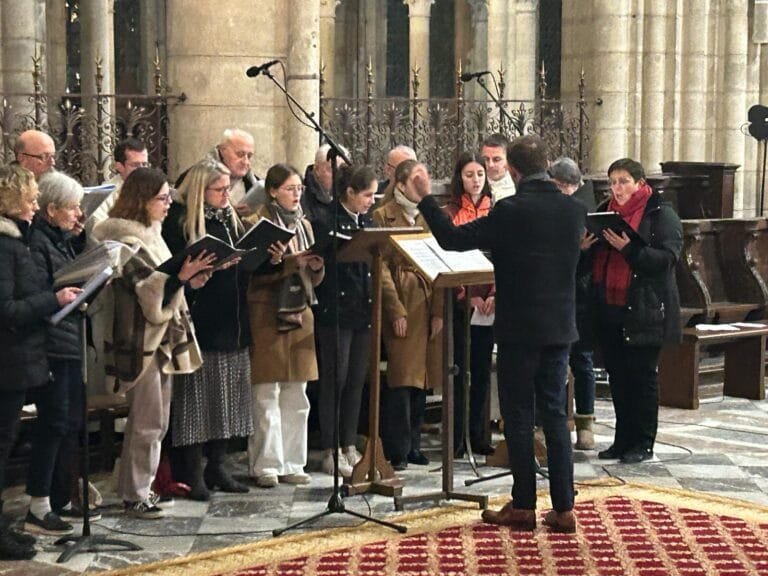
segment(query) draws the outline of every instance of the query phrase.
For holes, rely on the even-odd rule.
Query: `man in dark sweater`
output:
[[[488,216],[456,228],[430,195],[431,182],[425,166],[415,167],[406,189],[412,200],[422,199],[418,206],[442,248],[453,250],[483,249],[490,251],[495,270],[496,294],[495,334],[498,345],[498,388],[510,463],[514,479],[511,501],[498,511],[485,510],[482,517],[486,522],[508,526],[521,530],[533,530],[536,525],[536,483],[533,441],[534,415],[537,409],[544,429],[549,455],[550,492],[554,510],[545,515],[543,522],[554,531],[571,532],[575,531],[573,473],[573,458],[566,412],[566,380],[569,346],[578,337],[575,322],[575,273],[585,226],[586,210],[579,202],[561,193],[546,173],[548,164],[546,145],[538,136],[524,136],[511,143],[507,152],[507,160],[517,193],[498,202]]]

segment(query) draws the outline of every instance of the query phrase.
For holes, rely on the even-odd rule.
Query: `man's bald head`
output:
[[[392,149],[388,154],[386,163],[383,169],[386,179],[391,181],[395,170],[400,163],[406,160],[417,160],[415,151],[410,147],[403,145],[399,145]]]
[[[55,162],[55,145],[53,139],[46,133],[36,130],[28,130],[21,133],[17,139],[14,151],[17,162],[23,167],[31,171],[37,180],[46,172],[53,169]]]

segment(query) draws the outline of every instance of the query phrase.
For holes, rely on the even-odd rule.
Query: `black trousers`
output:
[[[53,471],[50,492],[51,507],[55,510],[59,510],[70,502],[75,481],[80,475],[80,460],[79,456],[83,430],[82,404],[83,400],[82,366],[80,360],[72,360],[66,359],[60,360],[50,359],[49,363],[54,379],[67,389],[68,403],[67,426],[66,433],[61,442]]]
[[[470,439],[473,446],[485,445],[485,416],[484,409],[490,388],[493,345],[493,328],[489,326],[470,326],[470,364],[471,380],[469,406]],[[458,367],[458,372],[454,379],[454,446],[458,448],[464,436],[464,371],[465,313],[463,303],[457,304],[454,310],[453,337],[454,347],[454,364]]]
[[[413,387],[390,387],[383,384],[382,388],[381,407],[382,414],[381,425],[381,436],[384,453],[389,461],[405,461],[409,452],[420,449],[421,428],[424,418],[426,403],[426,390]]]
[[[601,325],[597,331],[598,341],[603,353],[603,358],[609,378],[609,382],[616,418],[616,425],[614,445],[620,452],[636,449],[653,449],[657,432],[658,418],[658,362],[661,346],[626,346],[621,324]]]
[[[334,385],[339,391],[339,447],[354,445],[356,441],[362,394],[368,369],[368,362],[370,347],[370,328],[357,329],[339,328],[339,346],[337,350],[334,328],[322,326],[317,328],[319,351],[320,378],[318,384],[318,403],[320,438],[320,448],[325,449],[334,448]]]

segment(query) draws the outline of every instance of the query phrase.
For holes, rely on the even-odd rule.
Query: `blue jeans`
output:
[[[593,351],[591,347],[577,342],[571,349],[569,357],[569,364],[574,377],[574,394],[576,413],[580,415],[594,415],[595,387],[595,381],[593,363]]]
[[[533,443],[534,418],[537,411],[544,431],[548,452],[550,494],[554,509],[559,512],[572,510],[574,501],[573,472],[573,456],[566,412],[567,392],[567,368],[570,345],[535,346],[520,344],[498,342],[498,385],[501,413],[504,419],[504,432],[507,443],[510,465],[514,481],[512,492],[513,507],[519,509],[536,509],[536,473]]]

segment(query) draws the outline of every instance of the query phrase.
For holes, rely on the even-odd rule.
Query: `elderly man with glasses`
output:
[[[267,201],[262,182],[253,174],[251,163],[254,153],[255,141],[251,134],[241,129],[234,128],[225,130],[219,143],[207,153],[207,158],[223,164],[229,169],[231,182],[230,202],[240,216],[244,217],[254,212],[256,208]],[[180,187],[189,170],[185,170],[176,181],[176,189]]]
[[[14,151],[17,163],[31,172],[38,181],[45,173],[54,169],[55,163],[55,145],[53,139],[46,133],[36,130],[28,130],[21,133],[17,139]]]

